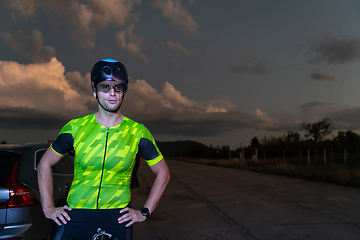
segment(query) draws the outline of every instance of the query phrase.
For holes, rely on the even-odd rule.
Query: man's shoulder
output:
[[[124,117],[123,121],[125,121],[127,125],[133,126],[134,125],[144,125],[136,121],[125,116]]]
[[[76,118],[72,119],[71,122],[74,123],[81,123],[85,121],[92,121],[94,118],[94,113],[93,113],[91,114],[90,114]]]
[[[71,119],[63,128],[64,129],[72,129],[77,126],[78,127],[84,125],[85,123],[89,123],[94,122],[94,114],[91,114],[80,117]]]
[[[144,124],[138,122],[125,116],[123,120],[125,122],[126,126],[128,126],[130,128],[135,128],[142,131],[145,127],[146,128],[144,125]]]
[[[76,118],[72,119],[75,120],[88,120],[93,118],[95,114],[93,113],[86,115]]]

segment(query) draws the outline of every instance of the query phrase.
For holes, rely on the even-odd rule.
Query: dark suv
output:
[[[38,240],[43,239],[52,239],[57,228],[56,224],[52,220],[46,219],[41,208],[37,177],[37,166],[42,156],[50,145],[47,143],[32,143],[34,144],[14,145],[0,144],[0,239],[17,240],[25,239],[28,240],[34,239]],[[54,194],[54,201],[56,206],[60,206],[66,204],[66,197],[73,178],[73,155],[69,154],[59,161],[53,168]]]

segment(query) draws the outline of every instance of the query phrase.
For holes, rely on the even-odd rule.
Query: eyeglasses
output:
[[[106,93],[110,91],[111,89],[112,88],[113,88],[115,92],[119,93],[124,91],[124,89],[123,84],[118,84],[114,86],[105,84],[98,86],[98,90]]]

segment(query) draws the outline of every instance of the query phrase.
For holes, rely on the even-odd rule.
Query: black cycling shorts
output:
[[[90,240],[100,232],[98,231],[104,231],[107,233],[112,235],[111,240],[131,240],[133,233],[133,226],[125,227],[126,223],[120,224],[118,222],[118,218],[125,213],[119,213],[120,209],[73,209],[70,211],[66,211],[69,215],[71,219],[67,224],[62,224],[59,228],[55,235],[54,240]]]

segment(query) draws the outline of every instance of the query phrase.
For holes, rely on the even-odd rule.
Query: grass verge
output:
[[[342,161],[340,159],[329,161],[326,164],[322,161],[312,161],[309,165],[307,160],[295,158],[286,160],[278,158],[254,161],[252,160],[244,160],[240,161],[239,159],[208,159],[186,158],[171,158],[171,159],[208,165],[233,168],[245,170],[284,176],[299,178],[314,181],[320,181],[354,187],[360,187],[360,159],[355,159],[349,160],[346,164]]]

